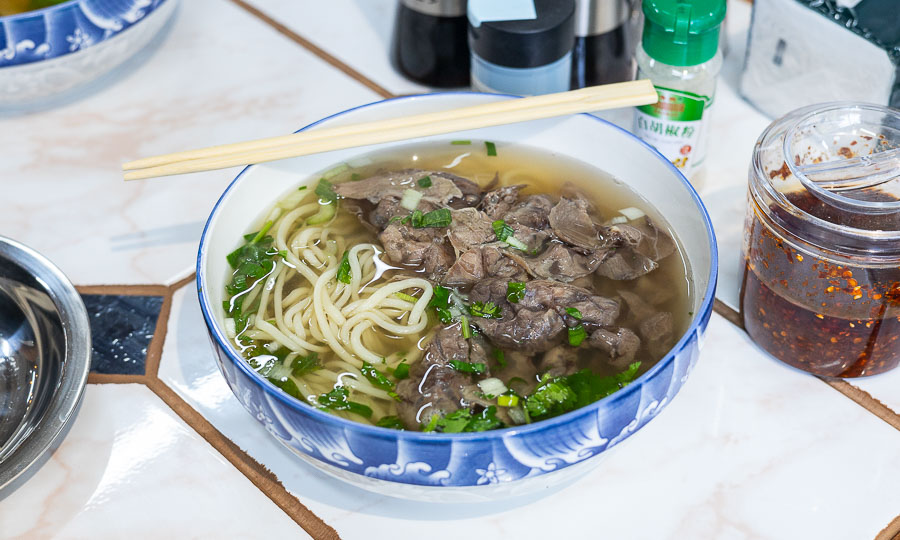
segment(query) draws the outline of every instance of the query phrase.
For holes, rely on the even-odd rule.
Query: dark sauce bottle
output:
[[[399,0],[396,14],[391,55],[394,66],[400,73],[411,80],[425,85],[439,87],[464,87],[469,85],[470,67],[470,58],[467,36],[466,0]]]
[[[576,37],[572,55],[571,88],[575,89],[584,87],[632,80],[635,75],[635,64],[633,60],[635,45],[636,25],[632,24],[632,9],[630,0],[576,0],[575,31]]]

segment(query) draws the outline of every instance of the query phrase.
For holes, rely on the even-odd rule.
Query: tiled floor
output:
[[[28,483],[0,503],[0,537],[303,537],[330,538],[586,537],[635,538],[874,538],[887,539],[900,530],[900,417],[880,409],[866,392],[853,392],[856,402],[822,381],[781,365],[753,345],[740,329],[714,314],[699,363],[679,397],[654,421],[577,482],[544,495],[492,504],[443,506],[384,498],[338,483],[295,458],[275,442],[237,402],[215,367],[191,277],[200,231],[212,205],[236,172],[232,170],[128,184],[121,183],[118,163],[142,155],[287,132],[330,113],[389,95],[424,91],[392,71],[386,53],[396,0],[335,0],[331,2],[260,0],[183,0],[174,23],[160,45],[101,87],[92,89],[54,109],[0,119],[0,178],[9,202],[0,216],[0,231],[37,248],[59,264],[84,294],[158,296],[161,323],[145,351],[147,371],[92,376],[91,380],[132,384],[89,384],[81,412],[62,446]],[[729,53],[720,78],[706,180],[700,191],[716,227],[721,263],[718,299],[737,308],[737,274],[748,159],[755,139],[770,121],[740,99],[737,89],[750,6],[735,0],[729,5]],[[890,374],[850,382],[900,413],[900,369]],[[628,127],[628,111],[603,115]],[[100,348],[114,352],[113,339],[101,338]]]

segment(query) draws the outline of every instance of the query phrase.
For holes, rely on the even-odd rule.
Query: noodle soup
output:
[[[252,367],[285,392],[306,403],[344,417],[389,428],[445,432],[478,431],[534,422],[568,412],[617,391],[662,358],[689,324],[691,287],[688,270],[676,239],[659,215],[627,187],[595,168],[526,146],[498,146],[480,141],[449,141],[425,146],[407,146],[340,165],[301,184],[276,203],[228,257],[233,273],[226,287],[226,328],[231,340]]]

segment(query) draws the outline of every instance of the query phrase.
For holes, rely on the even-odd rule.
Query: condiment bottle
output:
[[[391,56],[394,66],[406,77],[416,82],[435,87],[463,87],[469,85],[470,59],[467,36],[466,0],[400,0],[396,12]]]
[[[644,0],[642,7],[645,18],[642,40],[636,51],[639,78],[649,78],[656,86],[659,96],[658,104],[638,107],[635,111],[634,132],[645,141],[653,145],[697,186],[702,181],[698,174],[705,159],[709,112],[714,100],[716,78],[722,64],[722,56],[718,49],[719,41],[719,29],[726,12],[725,0]]]
[[[629,21],[632,10],[630,0],[576,0],[575,23],[575,42],[572,55],[571,89],[632,80],[635,73],[633,54],[634,48],[632,26]]]
[[[533,95],[565,91],[570,88],[571,52],[574,41],[574,0],[533,0],[534,18],[483,20],[480,14],[491,10],[482,10],[486,5],[495,9],[498,3],[487,0],[470,0],[468,9],[469,19],[469,43],[471,51],[471,81],[473,89],[480,91],[524,95]],[[513,7],[523,2],[504,0],[505,7]]]
[[[876,105],[843,102],[806,107],[773,122],[758,139],[752,158],[742,254],[741,312],[746,331],[760,346],[785,363],[820,376],[855,377],[885,372],[900,364],[900,111]]]

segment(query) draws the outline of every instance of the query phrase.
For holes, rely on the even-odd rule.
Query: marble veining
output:
[[[124,374],[135,375],[144,374],[148,346],[153,337],[164,298],[159,296],[103,295],[82,295],[82,296],[89,315],[92,337],[92,372],[107,374]]]

